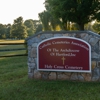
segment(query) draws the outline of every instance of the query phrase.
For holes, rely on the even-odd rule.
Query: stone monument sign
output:
[[[28,51],[28,77],[34,79],[53,80],[61,80],[88,81],[100,81],[100,35],[90,31],[52,31],[48,31],[44,32],[40,32],[26,39],[27,43]]]

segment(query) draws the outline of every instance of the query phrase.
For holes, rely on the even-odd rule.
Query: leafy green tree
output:
[[[43,30],[38,28],[43,28],[41,27],[41,23],[40,20],[31,20],[33,21],[34,29],[34,33],[41,31]],[[39,30],[38,31],[38,29],[39,29]]]
[[[78,24],[74,23],[71,23],[70,30],[79,30],[79,28]]]
[[[67,31],[67,22],[63,22],[65,21],[62,19],[57,18],[52,15],[51,10],[49,4],[45,2],[45,5],[46,11],[44,11],[49,13],[49,18],[48,16],[49,22],[49,24],[51,28],[51,30],[57,30],[57,26],[58,27],[63,30],[65,30],[66,29]],[[45,19],[44,18],[44,20],[45,20]]]
[[[92,27],[94,32],[98,33],[100,36],[100,22],[98,22],[96,21],[93,25]]]
[[[24,23],[24,24],[27,28],[28,37],[29,36],[30,36],[34,34],[34,27],[33,22],[30,18],[28,21],[27,19]]]
[[[67,21],[71,21],[73,24],[73,22],[78,24],[79,25],[79,29],[82,30],[84,30],[84,25],[87,23],[92,21],[93,20],[98,18],[99,21],[100,19],[100,0],[45,0],[45,4],[48,8],[48,5],[51,12],[55,17],[61,19],[65,27],[67,22]]]
[[[11,32],[10,30],[12,38],[18,39],[22,39],[27,37],[27,29],[23,22],[23,18],[22,17],[18,17],[20,18],[15,19],[13,24],[11,28]]]
[[[93,31],[92,25],[93,26],[92,22],[88,22],[90,23],[85,24],[84,29],[86,30]]]
[[[41,21],[43,26],[43,30],[48,31],[46,30],[50,30],[49,20],[50,16],[50,15],[47,11],[43,11],[45,12],[39,13],[39,17]]]
[[[0,39],[5,39],[6,37],[6,25],[0,24]]]
[[[27,28],[28,37],[29,36],[30,36],[36,33],[37,32],[42,31],[42,27],[40,21],[39,20],[35,20],[29,19],[30,20],[26,20],[24,23],[24,24]]]
[[[60,26],[58,27],[62,28],[61,21],[58,19],[52,16],[52,14],[50,14],[50,21],[49,19],[50,23],[49,21],[51,29],[52,30],[54,31],[57,30],[57,26]]]
[[[11,28],[11,24],[7,24],[6,27],[6,38],[10,38],[11,37],[10,32]]]
[[[48,30],[56,30],[56,27],[59,25],[61,28],[61,24],[60,20],[52,16],[52,14],[48,11],[50,10],[46,10],[41,13],[39,13],[39,17],[41,22],[42,22],[43,28],[43,30],[47,31]]]
[[[37,33],[41,31],[42,31],[42,27],[43,29],[42,24],[38,24],[37,29],[36,27],[35,33]]]

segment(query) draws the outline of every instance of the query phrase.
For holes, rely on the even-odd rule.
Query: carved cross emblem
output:
[[[61,58],[63,62],[63,66],[65,63],[66,58],[64,57]]]

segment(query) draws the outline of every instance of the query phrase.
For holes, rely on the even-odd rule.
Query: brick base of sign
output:
[[[51,80],[66,80],[83,81],[100,81],[100,36],[95,33],[88,31],[62,31],[58,32],[41,32],[33,36],[26,39],[27,40],[28,48],[28,77],[32,79],[36,79]],[[52,71],[38,71],[37,68],[37,45],[42,41],[46,39],[48,39],[54,37],[63,37],[61,36],[68,37],[73,37],[81,39],[87,42],[91,45],[91,71],[90,73],[82,72],[68,72]]]

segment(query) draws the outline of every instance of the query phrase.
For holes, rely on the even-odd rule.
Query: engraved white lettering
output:
[[[41,49],[47,46],[51,45],[51,43],[47,42],[49,43],[43,44],[43,45],[38,48]]]
[[[71,58],[71,56],[75,57],[76,55],[77,54],[69,53],[56,53],[56,56],[70,56]]]

